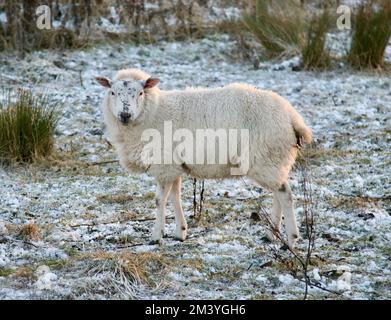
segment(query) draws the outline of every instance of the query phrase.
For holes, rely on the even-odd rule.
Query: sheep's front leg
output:
[[[187,235],[187,225],[181,204],[181,177],[178,177],[174,182],[171,191],[170,195],[170,199],[173,204],[176,223],[176,228],[175,237],[179,240],[183,241],[186,239]]]
[[[168,197],[170,193],[172,187],[172,183],[166,183],[164,184],[158,183],[156,196],[157,214],[155,224],[152,234],[152,238],[150,244],[156,244],[160,243],[164,235],[165,216]]]

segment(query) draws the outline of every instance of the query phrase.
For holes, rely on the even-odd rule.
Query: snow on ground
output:
[[[57,148],[61,155],[59,160],[44,164],[0,169],[0,299],[39,299],[54,298],[92,299],[131,298],[203,299],[212,298],[245,299],[290,299],[303,297],[304,284],[282,263],[273,259],[273,250],[279,251],[279,246],[264,243],[265,227],[250,219],[250,214],[258,209],[257,201],[270,210],[271,195],[248,181],[206,181],[204,212],[199,220],[192,218],[192,181],[185,178],[183,197],[184,209],[189,222],[189,239],[181,244],[172,238],[174,227],[172,217],[168,219],[167,237],[162,246],[148,246],[155,208],[153,178],[126,173],[115,163],[96,166],[91,162],[115,159],[115,154],[104,139],[99,105],[104,91],[93,80],[96,75],[112,76],[117,69],[129,67],[141,68],[161,78],[161,89],[177,89],[192,85],[214,87],[237,81],[276,91],[291,101],[301,113],[314,132],[315,147],[308,151],[317,224],[317,239],[309,276],[338,295],[310,287],[309,296],[314,299],[391,299],[391,218],[390,169],[391,85],[389,76],[372,73],[357,73],[346,69],[319,73],[291,71],[289,63],[254,70],[247,62],[231,60],[230,54],[236,44],[227,37],[219,36],[201,40],[138,46],[120,44],[64,53],[36,52],[22,60],[9,56],[0,56],[0,78],[3,84],[28,87],[37,92],[44,92],[63,103],[61,120],[56,133]],[[133,261],[131,257],[145,258],[153,264],[152,271],[142,285],[118,281],[120,272]],[[296,169],[292,174],[291,182],[297,203],[298,221],[303,222],[303,195],[300,188],[300,172]],[[18,236],[18,226],[33,222],[39,229],[39,234],[30,240]],[[303,255],[307,243],[302,239],[297,250]]]

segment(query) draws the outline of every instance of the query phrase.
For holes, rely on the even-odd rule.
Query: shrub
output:
[[[62,6],[65,11],[62,15],[61,25],[58,29],[44,30],[38,29],[36,25],[37,18],[36,13],[36,9],[41,3],[36,0],[20,0],[16,1],[6,0],[3,4],[0,0],[0,11],[4,11],[6,18],[6,22],[0,25],[0,51],[5,50],[17,50],[22,56],[26,52],[43,49],[71,49],[79,47],[85,41],[86,35],[80,37],[80,30],[89,29],[92,11],[92,4],[90,0],[66,0],[62,1]],[[59,7],[61,3],[52,1],[46,2],[51,9],[52,17],[61,15]],[[74,30],[65,27],[68,21],[74,25]],[[83,21],[86,21],[84,29],[82,27]]]
[[[326,47],[326,35],[330,25],[330,17],[329,13],[326,9],[320,16],[313,18],[308,28],[307,36],[305,45],[302,50],[302,59],[301,63],[303,68],[308,70],[321,69],[325,69],[330,66],[331,60],[329,53]]]
[[[19,90],[15,93],[9,90],[4,92],[2,99],[0,99],[0,163],[19,162],[31,162],[40,158],[50,155],[53,149],[54,137],[53,139],[54,132],[58,119],[57,107],[46,97],[42,96],[33,96],[31,92],[24,90]]]
[[[384,66],[384,54],[391,35],[391,2],[388,0],[371,0],[361,5],[356,14],[353,23],[353,34],[351,46],[348,55],[348,60],[351,66],[361,69],[366,68],[378,68]]]
[[[243,21],[248,30],[255,36],[257,40],[261,42],[265,49],[266,53],[270,58],[284,54],[296,54],[300,52],[300,48],[303,47],[305,34],[305,26],[304,11],[291,0],[279,0],[275,1],[267,0],[256,0],[254,13],[245,13],[243,16]]]
[[[331,16],[328,3],[324,3],[322,13],[318,14],[311,18],[307,14],[304,6],[293,0],[284,1],[280,0],[255,0],[255,11],[251,14],[245,13],[243,16],[243,22],[247,28],[263,46],[267,57],[271,58],[283,55],[297,55],[301,54],[302,58],[301,67],[309,70],[326,68],[330,65],[331,59],[328,51],[326,47],[326,35],[331,27]]]

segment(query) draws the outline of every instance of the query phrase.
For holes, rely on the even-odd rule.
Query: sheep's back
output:
[[[197,129],[249,129],[250,137],[256,143],[261,143],[270,144],[274,141],[283,140],[285,144],[292,144],[295,140],[295,136],[292,127],[290,113],[292,108],[287,100],[272,92],[261,90],[251,86],[242,84],[232,84],[225,87],[214,89],[188,89],[184,91],[177,91],[170,94],[163,100],[164,115],[165,121],[173,120],[174,129],[185,128],[195,131]]]

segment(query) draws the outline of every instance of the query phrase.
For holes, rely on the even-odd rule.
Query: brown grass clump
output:
[[[124,204],[128,202],[133,200],[133,198],[131,195],[127,194],[115,194],[113,195],[101,195],[97,197],[97,200],[103,203],[110,204],[117,203]]]
[[[390,197],[385,197],[384,199],[380,198],[373,198],[365,196],[353,196],[349,197],[345,196],[341,196],[339,197],[334,197],[329,200],[329,201],[333,208],[337,208],[345,210],[355,210],[363,208],[377,207],[390,200],[391,200]]]
[[[154,253],[133,253],[126,251],[111,253],[99,251],[78,256],[76,259],[87,262],[87,273],[91,276],[95,276],[99,275],[99,287],[112,294],[125,298],[138,299],[144,297],[146,293],[150,294],[153,291],[160,290],[166,286],[162,280],[164,274],[169,271],[170,263],[164,256]],[[97,290],[95,284],[90,290]]]
[[[129,211],[119,212],[118,217],[119,221],[124,222],[133,220],[137,218],[137,214],[135,212]]]
[[[22,90],[16,92],[10,91],[5,91],[0,101],[0,162],[6,163],[15,162],[30,162],[47,157],[51,154],[54,148],[54,131],[59,118],[57,106],[45,96],[34,96],[30,91]]]
[[[32,222],[26,224],[21,227],[20,228],[18,236],[23,239],[26,240],[38,240],[40,237],[40,230],[38,226]]]
[[[253,7],[251,11],[243,14],[243,22],[246,27],[263,47],[266,58],[272,58],[284,56],[291,56],[301,54],[302,58],[301,64],[301,68],[309,70],[327,69],[332,61],[326,46],[326,36],[332,25],[332,16],[326,4],[320,13],[310,16],[303,5],[294,0],[283,1],[281,0],[253,0]]]
[[[35,278],[34,272],[33,271],[31,267],[22,266],[17,269],[16,270],[13,274],[13,276],[20,278],[26,279],[27,280],[31,280]]]
[[[348,60],[351,66],[358,69],[371,68],[382,68],[384,65],[384,56],[391,34],[391,2],[388,0],[371,0],[364,3],[360,6],[353,22],[353,36],[350,50],[348,54]]]
[[[267,0],[255,0],[255,7],[251,13],[245,13],[243,16],[243,22],[247,28],[263,46],[268,57],[277,57],[283,55],[293,55],[299,53],[304,44],[305,38],[305,22],[304,11],[292,0],[279,0],[275,1]]]
[[[324,10],[322,14],[313,18],[308,28],[308,32],[305,45],[302,50],[302,59],[301,63],[303,68],[307,70],[319,70],[326,69],[330,66],[331,62],[331,58],[329,53],[326,47],[326,35],[330,27],[331,16],[327,10]]]

